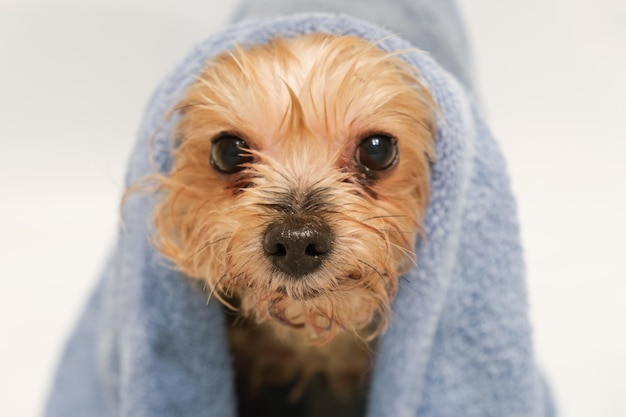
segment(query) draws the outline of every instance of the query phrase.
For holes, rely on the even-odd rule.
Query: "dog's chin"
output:
[[[300,340],[324,344],[340,333],[352,333],[364,339],[372,339],[385,329],[388,318],[388,307],[393,296],[384,285],[371,288],[365,283],[366,279],[356,272],[336,280],[340,285],[331,286],[317,285],[314,274],[296,279],[267,279],[268,284],[237,289],[231,292],[233,298],[237,300],[236,306],[240,314],[246,321],[274,328],[277,334],[289,337],[295,336]]]

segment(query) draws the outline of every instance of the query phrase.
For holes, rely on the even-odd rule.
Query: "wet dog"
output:
[[[155,247],[187,276],[204,284],[211,298],[219,299],[230,311],[229,339],[234,357],[242,414],[258,415],[287,412],[288,405],[317,398],[337,398],[353,411],[367,383],[374,340],[384,331],[390,319],[391,303],[399,287],[399,277],[415,265],[414,245],[429,201],[429,163],[434,157],[435,103],[416,71],[396,54],[390,54],[359,37],[312,34],[289,39],[275,38],[266,44],[239,46],[210,60],[175,109],[179,116],[175,136],[174,163],[169,174],[155,176],[161,199],[154,213]],[[266,407],[267,403],[283,401],[282,408]]]

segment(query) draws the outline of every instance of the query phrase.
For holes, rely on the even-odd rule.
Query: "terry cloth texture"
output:
[[[309,13],[240,22],[200,43],[159,87],[148,106],[129,165],[127,180],[128,184],[153,172],[148,157],[151,145],[157,169],[166,173],[171,164],[171,131],[176,120],[164,117],[198,74],[206,60],[238,43],[261,43],[278,34],[287,37],[313,32],[356,35],[375,42],[387,52],[417,47],[431,52],[406,53],[400,56],[419,70],[441,109],[436,146],[437,159],[432,168],[432,200],[424,225],[426,239],[417,242],[419,265],[405,276],[394,304],[392,320],[378,347],[367,409],[367,416],[450,416],[537,417],[555,415],[551,400],[534,360],[515,205],[502,156],[467,89],[472,89],[468,58],[452,1],[396,2],[401,13],[384,12],[397,6],[386,2],[359,2],[359,8],[378,7],[381,12],[367,12],[378,25],[343,15]],[[205,297],[197,293],[180,274],[165,266],[166,262],[149,246],[149,221],[155,197],[133,196],[127,201],[123,215],[125,224],[112,255],[61,360],[44,414],[49,417],[151,417],[236,416],[233,376],[227,345],[224,312],[217,301],[207,305]],[[293,2],[247,2],[250,11],[281,12],[271,5],[287,5]],[[381,27],[399,28],[411,43]],[[429,23],[434,15],[442,27]],[[462,79],[461,83],[436,61]]]

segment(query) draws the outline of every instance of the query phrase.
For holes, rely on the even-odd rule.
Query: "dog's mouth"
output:
[[[303,301],[312,300],[321,296],[326,292],[316,288],[307,287],[309,288],[302,288],[302,286],[288,290],[286,285],[282,285],[275,289],[277,293],[284,297],[290,298],[297,301]]]
[[[285,286],[281,286],[276,289],[276,292],[284,296],[292,299],[298,301],[305,301],[315,299],[323,295],[325,291],[317,289],[312,288],[308,288],[304,290],[294,291],[288,291]]]
[[[328,294],[332,291],[336,291],[336,289],[324,289],[308,286],[304,288],[300,285],[294,288],[288,289],[287,285],[282,285],[276,288],[276,292],[282,296],[287,297],[296,301],[306,301],[318,298]],[[339,281],[353,282],[361,279],[361,275],[357,272],[348,273],[344,278],[340,278]]]

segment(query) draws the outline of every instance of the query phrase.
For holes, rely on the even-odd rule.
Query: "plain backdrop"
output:
[[[40,413],[56,360],[114,239],[124,166],[146,101],[164,75],[199,41],[224,25],[235,5],[224,1],[72,0],[2,0],[0,7],[0,363],[0,416],[34,416]],[[622,0],[528,0],[515,2],[496,0],[462,0],[475,55],[480,91],[488,119],[508,159],[514,190],[518,198],[528,269],[531,309],[538,359],[550,379],[563,417],[626,416],[626,243],[626,3]]]

